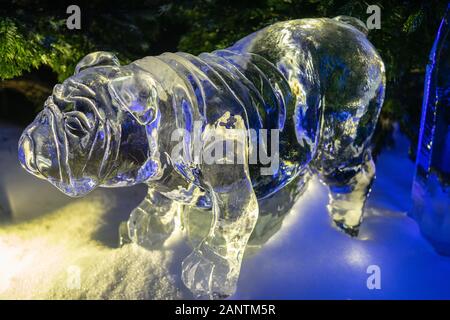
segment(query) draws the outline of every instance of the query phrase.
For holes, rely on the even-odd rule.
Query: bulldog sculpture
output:
[[[367,31],[360,20],[341,16],[333,19],[302,19],[273,24],[242,39],[229,48],[195,56],[181,52],[143,58],[122,67],[114,54],[106,52],[90,53],[77,64],[74,75],[55,87],[44,108],[23,134],[19,143],[19,159],[24,168],[34,175],[47,180],[67,195],[81,197],[99,186],[110,187],[130,186],[141,183],[148,184],[148,195],[132,213],[125,227],[125,234],[134,242],[145,247],[154,247],[164,242],[173,231],[176,218],[186,205],[210,210],[213,216],[209,231],[183,263],[182,280],[197,297],[222,298],[234,294],[245,248],[258,218],[258,202],[269,197],[293,181],[299,185],[311,173],[316,174],[329,188],[329,212],[335,224],[349,235],[356,235],[362,219],[363,208],[375,172],[370,150],[370,142],[383,101],[385,88],[384,65],[378,53],[366,38]]]

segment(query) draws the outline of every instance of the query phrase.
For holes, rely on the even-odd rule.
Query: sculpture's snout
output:
[[[59,174],[58,165],[55,160],[57,152],[53,137],[51,123],[51,112],[46,109],[44,109],[36,118],[32,124],[25,130],[19,140],[18,151],[19,160],[22,166],[30,173],[40,178],[44,178],[53,177]]]
[[[18,152],[19,156],[19,160],[23,168],[34,175],[41,177],[43,176],[40,173],[37,168],[35,160],[33,144],[32,140],[25,131],[22,135],[19,141],[19,147]]]

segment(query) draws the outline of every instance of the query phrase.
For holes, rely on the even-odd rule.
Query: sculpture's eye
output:
[[[78,137],[82,137],[88,133],[90,129],[89,121],[85,115],[79,112],[70,112],[65,115],[65,125],[67,129],[67,131],[73,135]]]

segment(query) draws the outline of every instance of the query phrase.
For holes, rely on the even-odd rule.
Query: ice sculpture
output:
[[[421,124],[412,194],[413,198],[413,207],[410,214],[418,223],[423,234],[433,244],[437,251],[443,254],[450,255],[450,48],[449,6],[441,23],[427,64],[422,111]]]
[[[183,262],[182,280],[197,297],[222,298],[234,293],[245,248],[258,219],[259,203],[290,183],[294,188],[303,189],[310,172],[317,173],[330,190],[329,211],[335,223],[347,233],[355,235],[361,222],[364,203],[374,176],[374,168],[370,151],[370,141],[384,97],[384,64],[366,37],[367,30],[359,20],[347,16],[333,19],[305,19],[277,23],[245,37],[229,48],[195,56],[179,52],[144,58],[122,67],[114,55],[104,52],[90,53],[78,63],[74,75],[55,87],[43,110],[25,131],[19,143],[19,160],[29,172],[48,180],[64,193],[73,196],[82,196],[98,186],[114,187],[146,183],[149,188],[148,195],[132,213],[127,224],[120,227],[125,238],[145,247],[155,247],[164,242],[175,228],[178,218],[183,224],[183,206],[192,206],[211,211],[213,217],[204,238]]]

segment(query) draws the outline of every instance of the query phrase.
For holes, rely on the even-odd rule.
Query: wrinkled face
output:
[[[25,169],[38,177],[46,179],[67,195],[74,196],[82,196],[90,191],[100,184],[104,183],[119,160],[121,148],[133,148],[126,145],[131,143],[133,134],[136,141],[144,143],[143,130],[128,113],[122,112],[112,100],[110,85],[112,79],[123,77],[123,72],[114,56],[104,53],[96,53],[97,56],[88,55],[78,65],[74,76],[70,77],[61,84],[55,86],[52,94],[45,103],[44,108],[27,128],[22,135],[19,142],[19,160]],[[138,162],[145,158],[145,146],[140,146],[143,154],[132,156]],[[128,130],[123,134],[124,127],[136,128]],[[128,164],[129,168],[134,165]]]

